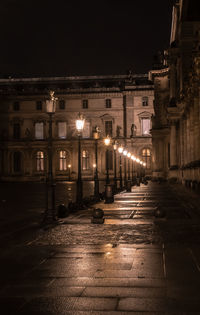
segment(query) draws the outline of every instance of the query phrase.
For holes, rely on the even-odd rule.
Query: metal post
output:
[[[78,138],[78,174],[77,185],[77,189],[76,200],[78,204],[81,204],[82,202],[82,185],[81,168],[81,136],[79,133]]]
[[[128,180],[130,180],[130,159],[128,157]]]
[[[126,188],[127,177],[126,170],[126,156],[124,156],[124,187]]]
[[[110,183],[109,174],[109,164],[108,166],[109,160],[109,152],[107,148],[106,150],[106,184],[109,184]]]
[[[96,165],[95,169],[94,182],[94,195],[96,199],[99,199],[99,186],[98,171],[98,139],[95,139],[95,161]]]
[[[123,188],[122,177],[122,162],[121,153],[120,155],[120,165],[119,163],[120,169],[120,190],[124,189]]]
[[[116,164],[116,149],[114,149],[114,193],[116,193],[117,189],[117,173],[116,175],[117,171],[116,167],[117,169]]]
[[[132,186],[134,183],[134,161],[132,159]]]

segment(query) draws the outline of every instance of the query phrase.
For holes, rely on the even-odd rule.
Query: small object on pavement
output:
[[[102,209],[98,208],[94,208],[93,211],[92,216],[93,216],[91,220],[91,223],[99,224],[103,224],[104,222],[104,217],[103,219],[104,214],[104,211]]]

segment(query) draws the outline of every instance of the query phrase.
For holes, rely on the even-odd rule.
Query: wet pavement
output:
[[[41,208],[32,208],[27,205],[26,215],[22,212],[17,221],[10,222],[10,229],[8,229],[8,216],[2,216],[6,209],[2,207],[0,227],[2,231],[0,239],[1,255],[0,284],[0,302],[2,314],[113,314],[175,314],[200,314],[200,213],[199,196],[176,185],[170,186],[166,184],[151,183],[133,188],[131,193],[123,192],[115,196],[115,202],[111,204],[98,203],[94,206],[104,210],[104,224],[91,224],[92,209],[84,210],[71,214],[54,226],[48,226],[42,229],[39,225],[39,219],[41,215]],[[155,217],[155,212],[158,208],[163,211],[164,217]]]

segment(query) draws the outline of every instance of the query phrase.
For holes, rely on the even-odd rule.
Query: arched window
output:
[[[82,152],[82,170],[89,170],[89,155],[88,151],[84,150]]]
[[[40,151],[39,150],[36,154],[36,170],[39,171],[44,171],[44,152]]]
[[[59,151],[59,170],[61,171],[65,171],[67,168],[67,152],[65,151]]]
[[[146,168],[149,169],[151,168],[151,153],[150,149],[146,148],[145,147],[142,151],[142,161],[146,163]]]
[[[13,157],[13,168],[14,172],[20,172],[21,170],[21,152],[17,151],[19,152],[14,152]]]

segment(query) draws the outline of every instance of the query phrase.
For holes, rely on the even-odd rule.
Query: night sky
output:
[[[173,0],[108,0],[94,1],[44,0],[0,0],[0,36],[1,40],[0,59],[0,77],[13,77],[48,76],[90,75],[119,74],[125,74],[128,69],[132,69],[133,73],[144,73],[151,69],[153,57],[157,51],[167,48],[169,44],[172,7]]]

